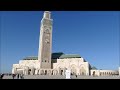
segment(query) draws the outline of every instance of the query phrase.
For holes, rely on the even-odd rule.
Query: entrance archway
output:
[[[77,69],[76,71],[77,67],[75,64],[72,64],[70,68],[71,68],[71,75],[76,75],[77,73]]]
[[[75,67],[72,67],[71,70],[71,75],[76,75],[76,71]]]
[[[44,71],[42,70],[40,70],[40,75],[43,75],[44,73]]]
[[[60,75],[63,75],[63,70],[60,70]]]
[[[55,69],[53,72],[53,75],[57,75],[58,73],[57,69],[56,71]]]
[[[28,69],[28,75],[32,74],[31,73],[31,69]]]
[[[85,71],[84,67],[81,67],[80,71],[80,75],[86,75],[86,69]]]
[[[48,73],[48,75],[51,75],[51,70],[49,70]]]

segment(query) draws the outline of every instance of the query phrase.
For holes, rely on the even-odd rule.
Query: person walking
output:
[[[19,74],[17,74],[17,79],[19,79]]]
[[[77,79],[77,75],[75,75],[76,77]]]
[[[0,79],[3,79],[4,75],[5,74],[1,74],[0,77]]]
[[[24,75],[22,73],[20,76],[21,79],[24,79]]]
[[[12,74],[13,79],[14,79],[16,75],[14,74]]]

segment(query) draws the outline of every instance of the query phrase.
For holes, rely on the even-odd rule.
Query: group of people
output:
[[[11,75],[4,74],[0,74],[0,79],[3,79],[4,76],[12,76],[12,79],[24,79],[24,75],[22,74],[9,74]]]
[[[15,79],[15,77],[18,79],[24,79],[24,78],[23,74],[12,74],[12,78]]]

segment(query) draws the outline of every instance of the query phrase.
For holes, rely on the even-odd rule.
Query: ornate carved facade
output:
[[[69,70],[71,71],[71,75],[97,75],[97,76],[101,75],[105,75],[107,74],[103,72],[108,72],[108,75],[110,72],[110,75],[115,74],[113,75],[118,74],[118,71],[112,71],[114,70],[109,71],[99,70],[92,70],[92,69],[89,63],[84,60],[81,56],[76,54],[72,55],[73,54],[56,53],[52,53],[52,30],[53,20],[51,18],[51,13],[49,11],[45,11],[43,17],[42,21],[41,19],[40,35],[39,44],[38,57],[27,57],[22,60],[19,61],[19,64],[13,64],[12,73],[16,73],[14,74],[21,73],[27,75],[35,75],[33,74],[40,75],[65,75],[65,70]]]

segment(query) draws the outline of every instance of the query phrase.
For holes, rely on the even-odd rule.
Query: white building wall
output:
[[[57,63],[53,63],[53,69],[65,68],[69,70],[71,70],[73,68],[77,69],[76,70],[76,74],[79,75],[80,75],[80,69],[83,68],[84,68],[86,72],[85,75],[89,75],[89,63],[88,62],[84,62],[84,59],[82,58],[68,58],[66,59],[57,59]]]
[[[68,58],[66,59],[57,59],[57,63],[53,63],[53,69],[54,69],[60,66],[63,67],[70,68],[71,65],[76,65],[77,67],[81,65],[78,63],[84,63],[83,60],[84,59],[78,58]]]
[[[19,64],[13,64],[12,72],[13,74],[17,72],[18,71],[23,70],[23,73],[25,68],[25,67],[38,69],[39,67],[40,69],[40,64],[38,60],[21,60],[20,59]]]
[[[92,76],[93,76],[93,72],[95,72],[95,76],[110,76],[118,74],[118,70],[90,70]]]
[[[37,60],[21,60],[19,63],[20,66],[26,66],[30,67],[39,68],[40,66],[40,62]]]
[[[99,76],[100,72],[100,70],[90,70],[91,74],[89,75],[93,76],[93,72],[95,72],[95,76]]]

